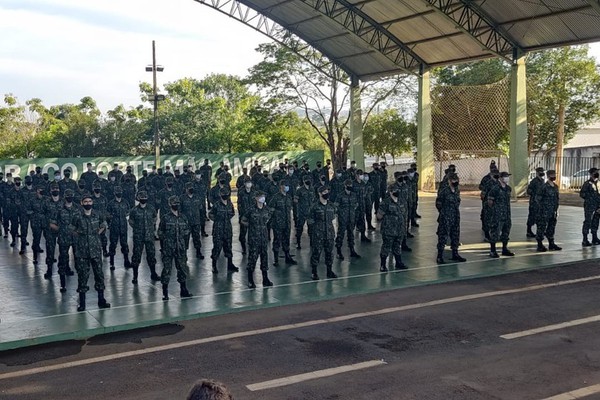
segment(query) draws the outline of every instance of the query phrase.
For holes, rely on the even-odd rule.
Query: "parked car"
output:
[[[568,189],[572,188],[571,177],[563,176],[561,178],[561,189]],[[529,177],[529,181],[536,177],[536,171],[530,171]],[[545,176],[544,180],[548,179]]]
[[[589,171],[587,170],[580,170],[573,174],[570,180],[570,184],[569,188],[573,189],[577,189],[581,188],[581,187],[585,181],[589,179]]]

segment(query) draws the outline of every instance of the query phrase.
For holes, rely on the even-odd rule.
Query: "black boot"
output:
[[[499,256],[496,250],[496,243],[494,242],[490,242],[490,251],[489,256],[492,258],[499,258]]]
[[[26,248],[24,240],[21,237],[21,247],[19,253],[20,255],[24,255],[26,250]]]
[[[532,228],[532,227],[528,225],[527,228],[526,237],[531,238],[533,238],[537,236],[533,233]]]
[[[132,266],[133,272],[132,284],[137,284],[138,282],[138,278],[139,266]]]
[[[98,307],[101,309],[106,309],[111,307],[110,303],[108,303],[104,297],[104,290],[98,290]]]
[[[202,229],[201,234],[202,237],[207,237],[209,236],[204,229]]]
[[[86,307],[86,293],[81,293],[80,291],[79,296],[79,304],[77,308],[77,310],[78,312],[85,311]]]
[[[444,264],[445,262],[444,258],[443,257],[443,248],[441,249],[438,248],[436,261],[438,265],[439,264]]]
[[[600,239],[598,237],[597,232],[592,232],[592,245],[596,245],[600,244]]]
[[[59,276],[60,280],[60,292],[62,293],[66,293],[67,289],[66,288],[66,277],[64,274],[60,274]]]
[[[406,234],[406,237],[409,238],[414,238],[414,236],[409,230]]]
[[[51,279],[53,272],[53,268],[52,264],[47,266],[47,270],[45,274],[44,275],[44,279]]]
[[[241,243],[242,253],[244,256],[246,253],[246,242],[244,241],[239,242]]]
[[[556,245],[554,241],[554,239],[549,239],[549,250],[555,251],[559,251],[563,249],[562,248]]]
[[[414,227],[418,228],[420,226],[416,221],[414,218],[411,221],[411,226]]]
[[[110,264],[110,270],[113,271],[115,270],[114,261],[114,255],[112,254],[111,253],[109,262]]]
[[[196,252],[196,258],[201,259],[199,260],[203,260],[205,258],[201,250],[202,249],[197,249]]]
[[[329,265],[325,268],[327,268],[327,278],[332,279],[338,278],[337,277],[337,276],[332,270],[332,265]]]
[[[228,272],[238,272],[239,270],[239,268],[234,265],[232,259],[233,258],[228,258],[228,262],[227,269]]]
[[[11,234],[11,236],[12,240],[10,245],[11,247],[15,247],[16,243],[16,235]]]
[[[68,264],[67,263],[66,271],[66,275],[71,276],[75,275],[74,274],[73,268],[72,270]]]
[[[353,246],[351,247],[350,248],[350,257],[353,258],[361,258],[361,256],[357,253],[356,252]]]
[[[514,256],[515,254],[511,251],[509,250],[507,246],[508,242],[507,241],[503,241],[502,249],[502,253],[500,253],[504,256]]]
[[[314,266],[310,269],[312,270],[311,277],[312,280],[318,280],[320,279],[317,272],[317,268],[318,267]]]
[[[277,251],[273,251],[273,266],[278,266],[279,264],[279,258],[278,253]]]
[[[401,246],[401,250],[403,251],[410,252],[412,251],[412,247],[411,249],[407,244],[406,239],[403,239]]]
[[[181,282],[180,285],[180,297],[183,298],[188,298],[193,296],[193,294],[188,291],[186,284],[186,282]]]
[[[546,248],[541,240],[538,240],[537,243],[537,249],[535,249],[539,252],[545,252],[549,249]]]
[[[289,252],[286,252],[285,255],[285,263],[289,265],[296,265],[297,263],[292,257]]]
[[[154,265],[149,265],[150,273],[151,271],[151,275],[150,277],[152,281],[160,281],[161,277],[157,274],[156,270],[156,266]]]
[[[371,242],[371,239],[368,238],[365,234],[366,233],[362,233],[361,236],[361,242]]]
[[[256,285],[254,281],[254,270],[252,270],[249,268],[247,268],[248,277],[248,281],[247,285],[249,289],[252,289],[256,288]]]
[[[218,272],[217,265],[217,260],[214,258],[212,258],[212,273],[214,274],[218,274],[219,270]]]
[[[341,247],[336,247],[337,251],[337,255],[338,259],[343,260],[344,260],[344,257],[341,250]]]
[[[130,269],[131,267],[131,263],[129,259],[128,253],[123,253],[124,261],[124,265],[125,269]]]
[[[296,249],[300,250],[301,248],[301,240],[298,236],[297,240],[297,244]]]
[[[38,264],[38,252],[37,250],[33,250],[33,264],[36,265]]]
[[[268,276],[268,272],[264,270],[262,272],[262,281],[263,287],[266,287],[273,286],[273,284],[270,280]]]
[[[461,262],[466,262],[466,259],[461,256],[460,255],[457,249],[453,249],[455,250],[452,250],[452,255],[451,259],[454,261]]]
[[[587,234],[584,234],[583,237],[582,246],[584,247],[588,247],[592,246],[592,244],[588,239]]]
[[[401,256],[400,254],[396,254],[394,255],[395,261],[395,269],[398,270],[404,270],[409,268],[402,262]]]
[[[163,284],[162,287],[162,291],[163,295],[162,300],[169,300],[168,291],[168,284]]]
[[[380,255],[380,272],[386,272],[388,271],[387,264],[387,256]]]
[[[106,248],[107,247],[103,247],[103,257],[105,257],[105,258],[109,256],[109,254]]]

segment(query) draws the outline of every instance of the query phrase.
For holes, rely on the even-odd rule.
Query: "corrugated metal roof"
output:
[[[380,76],[397,74],[400,70],[418,72],[421,65],[426,68],[498,56],[510,58],[514,48],[524,51],[600,40],[600,1],[595,0],[236,0],[266,16],[316,48],[349,73],[365,81]]]
[[[576,132],[572,139],[564,146],[564,149],[578,148],[589,147],[600,147],[600,124],[590,126],[586,127]]]

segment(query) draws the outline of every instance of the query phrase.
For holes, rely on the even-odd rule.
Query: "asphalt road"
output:
[[[545,270],[407,289],[320,302],[225,315],[158,327],[0,353],[0,398],[13,400],[34,399],[183,399],[190,385],[198,378],[206,377],[223,381],[239,399],[542,399],[600,383],[600,322],[593,320],[509,340],[500,336],[556,324],[600,315],[600,265],[595,261]],[[260,389],[263,382],[290,377],[284,386]],[[329,369],[369,362],[374,362],[361,369],[341,372]],[[328,376],[308,375],[310,379],[299,382],[308,372],[321,371],[338,374]],[[592,394],[585,399],[600,398],[600,394]]]

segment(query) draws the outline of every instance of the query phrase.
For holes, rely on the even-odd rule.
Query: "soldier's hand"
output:
[[[489,207],[493,207],[494,205],[494,201],[492,200],[488,200],[487,203]]]
[[[58,225],[52,223],[51,222],[50,227],[53,231],[58,231],[59,229]]]

